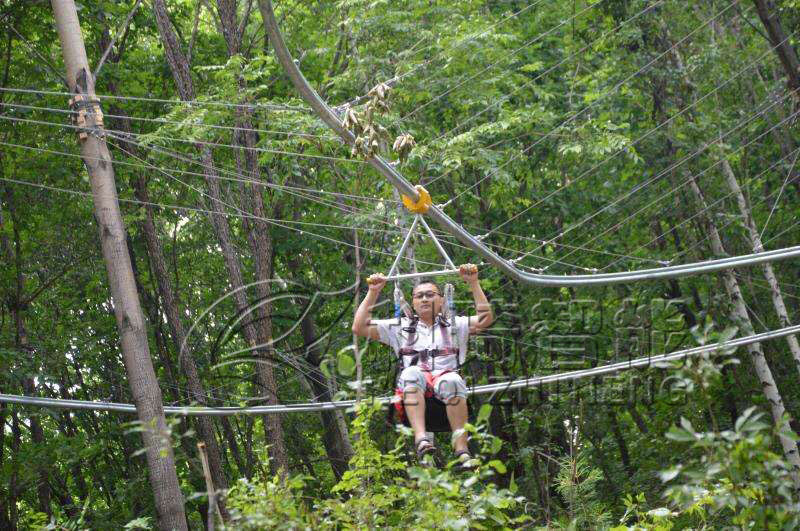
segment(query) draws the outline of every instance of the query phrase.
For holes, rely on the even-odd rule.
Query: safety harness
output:
[[[419,318],[416,314],[411,316],[409,325],[401,330],[406,333],[404,344],[399,350],[395,373],[396,382],[403,369],[412,366],[421,366],[426,380],[426,388],[424,394],[426,401],[426,417],[433,417],[425,421],[430,431],[449,431],[449,423],[446,416],[445,404],[434,396],[434,388],[439,378],[447,373],[457,371],[460,366],[459,349],[452,346],[450,322],[440,313],[436,318],[433,327],[433,334],[438,330],[442,335],[444,345],[437,348],[428,348],[422,349],[415,347]],[[407,423],[403,401],[404,393],[399,381],[395,393],[395,398],[389,406],[387,417],[388,422],[393,425],[395,413],[400,422]],[[433,371],[436,371],[437,358],[446,358],[455,359],[455,368],[447,368],[434,376]],[[452,367],[453,363],[443,360],[440,364],[446,367]]]

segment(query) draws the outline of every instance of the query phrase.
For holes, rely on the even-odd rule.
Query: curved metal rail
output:
[[[445,230],[506,274],[518,281],[538,286],[567,287],[618,284],[636,281],[666,279],[712,272],[733,268],[792,258],[800,256],[800,246],[738,256],[659,268],[610,273],[577,275],[548,275],[531,273],[522,270],[508,260],[498,255],[437,207],[433,206],[426,213]],[[262,10],[266,31],[279,61],[299,94],[322,120],[349,145],[353,144],[355,136],[343,126],[341,120],[309,84],[293,59],[286,45],[276,21],[271,1],[265,0]],[[365,160],[393,184],[400,192],[413,198],[418,198],[417,190],[401,173],[383,158],[376,155]]]
[[[592,368],[545,376],[512,380],[505,382],[477,386],[468,390],[468,394],[476,395],[502,393],[506,391],[538,387],[543,385],[578,380],[584,378],[602,376],[636,368],[644,368],[685,358],[694,355],[726,348],[733,348],[768,340],[777,339],[800,332],[800,324],[732,340],[677,351],[673,353],[646,357]],[[355,399],[335,402],[320,402],[289,405],[275,405],[240,408],[236,407],[198,407],[164,406],[164,414],[187,416],[221,416],[278,414],[298,412],[311,412],[349,408],[355,405]],[[5,403],[65,409],[136,413],[134,404],[44,398],[5,394],[0,394],[0,403]],[[374,399],[385,404],[393,397],[383,397]]]

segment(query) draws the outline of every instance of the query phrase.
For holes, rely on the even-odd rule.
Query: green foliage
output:
[[[284,481],[277,476],[266,482],[259,480],[241,480],[229,491],[227,499],[233,518],[230,526],[237,529],[366,529],[382,528],[403,529],[509,529],[525,521],[527,517],[518,513],[524,498],[513,494],[510,490],[498,488],[492,481],[495,472],[504,473],[505,468],[501,461],[493,460],[486,463],[479,459],[473,472],[461,473],[450,467],[443,470],[409,464],[403,460],[403,438],[398,440],[398,445],[388,453],[380,452],[369,434],[369,424],[381,411],[381,405],[364,402],[360,406],[353,422],[354,454],[349,469],[331,491],[335,497],[310,501],[304,497],[304,478],[297,476]],[[486,439],[493,438],[476,428],[469,427],[473,433]],[[487,441],[487,448],[495,444]]]
[[[662,480],[676,483],[667,489],[666,495],[681,512],[703,522],[715,522],[728,520],[736,526],[753,526],[760,529],[791,529],[800,525],[800,504],[791,467],[773,448],[775,435],[769,424],[762,420],[764,415],[751,406],[738,418],[733,429],[719,432],[699,432],[685,419],[681,419],[681,426],[675,426],[665,435],[671,439],[692,444],[692,448],[703,453],[698,463],[679,464],[662,473]],[[794,440],[798,440],[785,423],[778,429]]]

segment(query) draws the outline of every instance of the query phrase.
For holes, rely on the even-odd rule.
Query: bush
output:
[[[449,466],[443,470],[409,465],[402,457],[404,437],[400,437],[395,448],[387,454],[381,453],[368,434],[368,427],[372,418],[380,413],[380,405],[362,403],[353,424],[355,455],[351,461],[350,468],[331,492],[336,497],[310,502],[303,498],[304,478],[300,475],[284,481],[277,476],[266,482],[258,480],[241,480],[229,490],[227,504],[232,516],[229,529],[351,529],[376,528],[467,529],[499,529],[510,528],[527,520],[527,516],[514,514],[524,498],[515,496],[511,489],[499,489],[490,479],[497,473],[505,473],[505,466],[498,460],[475,459],[475,468],[467,473],[460,473]],[[466,427],[489,454],[498,450],[500,441],[475,426]]]

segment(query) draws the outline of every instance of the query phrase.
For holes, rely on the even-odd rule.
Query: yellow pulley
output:
[[[415,188],[419,195],[419,199],[415,202],[413,199],[406,195],[401,196],[404,206],[413,213],[420,214],[426,213],[432,204],[432,200],[428,191],[422,185],[416,185]]]

